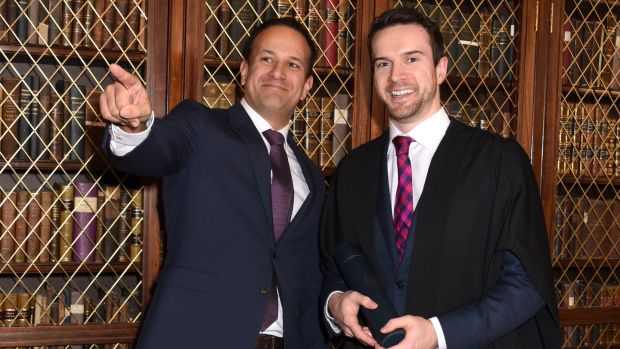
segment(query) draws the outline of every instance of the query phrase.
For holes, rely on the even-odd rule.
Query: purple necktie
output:
[[[280,239],[290,220],[293,206],[293,184],[287,155],[284,149],[284,136],[279,132],[272,130],[267,130],[262,133],[270,144],[270,154],[272,177],[271,189],[272,211],[272,215],[274,230],[274,235],[276,242]],[[269,293],[267,310],[261,328],[261,332],[271,325],[277,318],[278,310],[278,304],[276,290],[275,275],[272,285],[272,289]]]
[[[413,139],[406,136],[398,136],[393,139],[397,156],[398,176],[398,185],[396,193],[394,208],[394,214],[393,218],[395,233],[396,247],[398,254],[398,263],[402,262],[405,246],[409,231],[412,223],[413,207],[412,182],[412,173],[411,164],[409,156],[409,148]]]

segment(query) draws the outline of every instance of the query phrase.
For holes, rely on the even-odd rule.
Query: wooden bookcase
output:
[[[463,122],[517,139],[530,155],[541,192],[547,222],[561,318],[565,334],[564,347],[618,347],[620,343],[619,259],[620,194],[618,110],[620,95],[619,88],[600,78],[611,71],[618,78],[614,58],[620,50],[618,41],[620,5],[617,1],[571,0],[533,1],[380,0],[374,1],[338,0],[185,0],[181,1],[129,0],[128,5],[139,5],[142,24],[128,36],[139,39],[137,48],[129,49],[120,39],[108,45],[80,43],[40,43],[36,37],[46,29],[38,25],[46,16],[24,21],[4,11],[0,13],[0,31],[26,32],[26,39],[0,41],[0,77],[18,78],[20,87],[34,75],[40,76],[40,85],[55,93],[59,79],[97,90],[108,83],[106,66],[115,61],[144,78],[157,115],[163,115],[186,97],[211,105],[225,106],[242,97],[238,70],[240,61],[238,51],[250,26],[272,15],[289,15],[301,19],[314,35],[320,58],[313,70],[315,83],[308,99],[299,105],[292,125],[298,141],[329,177],[341,154],[381,134],[387,126],[386,111],[373,90],[366,36],[374,16],[393,6],[416,6],[441,24],[450,64],[450,75],[442,87],[442,95],[447,111]],[[81,295],[95,298],[96,287],[119,285],[131,288],[130,298],[139,302],[141,313],[122,323],[110,321],[38,326],[0,326],[0,341],[3,347],[87,345],[102,344],[119,347],[133,342],[162,258],[159,222],[157,212],[157,186],[153,180],[139,179],[144,194],[143,207],[141,262],[130,263],[28,262],[0,261],[0,297],[26,288],[28,294],[45,293],[44,283],[35,280],[50,281],[59,291],[75,286]],[[16,151],[1,159],[2,206],[10,202],[6,194],[25,187],[31,194],[53,189],[53,182],[76,183],[86,178],[95,181],[102,190],[109,178],[132,190],[135,180],[113,171],[107,163],[96,156],[75,161],[24,157]],[[105,12],[97,11],[98,0],[13,0],[19,13],[30,14],[33,2],[39,4],[39,12],[51,3],[72,4],[67,22],[57,21],[67,30],[78,22],[78,31],[90,33],[81,9],[92,8],[92,23],[105,20]],[[122,13],[123,0],[103,1],[112,13]],[[86,125],[85,141],[97,139],[96,122]],[[1,228],[0,239],[19,224],[15,218]],[[0,103],[21,105],[3,90]],[[116,28],[129,27],[128,15],[120,26],[106,25],[112,38]],[[42,224],[43,218],[29,223],[26,211],[27,233]],[[29,88],[35,102],[46,103],[42,93]],[[74,111],[63,124],[67,128],[81,117]],[[600,33],[600,49],[584,32]],[[1,141],[12,137],[3,123],[0,127]],[[87,92],[79,106],[93,109]],[[569,37],[565,33],[565,22],[575,26]],[[615,27],[612,59],[609,39]],[[52,121],[53,111],[38,112]],[[51,227],[53,234],[63,226],[57,223]],[[27,108],[17,108],[22,118]],[[21,246],[28,248],[27,237]]]
[[[159,24],[168,22],[168,6],[162,1],[138,0],[28,0],[8,0],[0,2],[0,120],[0,175],[2,223],[0,233],[0,347],[16,347],[64,348],[68,345],[92,348],[122,348],[133,342],[150,297],[150,291],[160,264],[160,232],[156,203],[156,180],[136,178],[114,171],[99,150],[105,124],[98,113],[98,95],[111,80],[106,69],[110,63],[117,63],[141,77],[146,83],[157,113],[165,114],[166,76],[155,73],[165,69],[167,53],[167,36],[155,38],[150,23]]]
[[[550,42],[548,56],[549,67],[558,67],[547,71],[547,90],[545,144],[543,150],[547,157],[541,163],[546,175],[543,181],[545,205],[551,236],[552,253],[561,319],[564,326],[564,347],[588,347],[607,348],[620,346],[620,131],[619,127],[620,105],[620,4],[616,1],[580,1],[566,0],[547,3],[545,12],[552,14],[549,25],[556,30],[546,30],[545,34]]]

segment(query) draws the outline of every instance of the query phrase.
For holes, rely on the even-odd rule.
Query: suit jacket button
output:
[[[399,280],[399,281],[396,282],[396,287],[399,289],[403,289],[405,285],[404,282]]]
[[[261,296],[262,295],[267,295],[269,293],[269,289],[266,287],[264,287],[260,289]]]
[[[278,258],[278,254],[277,250],[274,250],[272,254],[273,259],[274,259]]]

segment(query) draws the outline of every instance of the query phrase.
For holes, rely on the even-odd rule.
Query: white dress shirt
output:
[[[114,124],[111,125],[111,135],[110,148],[112,153],[117,156],[123,156],[132,150],[143,141],[144,141],[150,132],[153,123],[154,115],[152,112],[150,119],[147,122],[147,129],[138,133],[127,133]],[[288,142],[284,142],[284,148],[287,155],[292,177],[294,190],[294,200],[291,218],[292,220],[309,194],[309,189],[301,168],[300,164]],[[250,107],[243,98],[241,104],[250,117],[254,125],[259,132],[265,144],[267,151],[271,151],[269,143],[262,133],[264,131],[272,128],[269,123]],[[283,321],[282,306],[278,294],[278,317],[276,321],[261,333],[279,337],[283,337]],[[287,139],[287,135],[289,131],[289,124],[278,131]]]
[[[445,134],[450,122],[449,118],[444,109],[442,108],[407,133],[402,133],[390,120],[389,129],[390,140],[387,153],[387,162],[388,184],[393,215],[396,194],[398,183],[398,170],[395,149],[392,139],[400,135],[408,136],[414,139],[409,148],[409,156],[412,168],[413,205],[415,209],[422,193],[425,181],[430,165],[433,156]],[[445,337],[440,324],[437,318],[433,316],[430,320],[434,327],[437,336],[439,349],[446,349]],[[338,334],[340,329],[335,322],[329,313],[326,302],[324,311],[331,328]]]

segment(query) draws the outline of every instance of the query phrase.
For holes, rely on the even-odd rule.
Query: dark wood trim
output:
[[[156,29],[168,23],[170,7],[167,0],[153,0],[147,2],[148,25],[147,38],[147,71],[146,86],[150,96],[153,110],[157,116],[165,115],[169,109],[169,72],[167,68],[168,46],[169,36],[160,34]],[[142,300],[143,315],[149,305],[154,283],[159,270],[161,250],[161,240],[157,199],[159,190],[155,182],[145,184],[143,201],[144,213],[142,258],[143,262],[142,279],[143,287]]]
[[[169,35],[169,45],[167,67],[168,65],[168,102],[167,106],[169,111],[181,101],[183,100],[184,93],[185,61],[185,52],[186,28],[185,24],[186,18],[186,0],[169,0],[169,18],[167,19]]]
[[[183,85],[184,91],[182,95],[183,99],[190,98],[198,101],[202,101],[203,93],[203,86],[205,82],[204,62],[205,50],[205,40],[206,6],[205,1],[193,0],[186,0],[186,6],[185,31],[186,35],[184,60],[183,62],[184,68]]]
[[[112,344],[116,343],[129,344],[134,342],[139,328],[139,324],[129,323],[121,323],[117,324],[78,324],[72,325],[50,326],[12,327],[0,327],[0,341],[3,347],[19,347],[61,345],[100,344]]]
[[[616,323],[620,323],[620,307],[592,307],[590,308],[584,308],[562,309],[559,310],[560,318],[561,325],[599,324]]]

